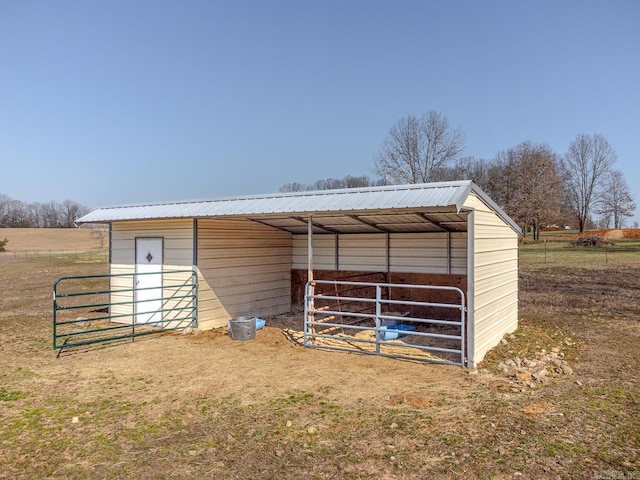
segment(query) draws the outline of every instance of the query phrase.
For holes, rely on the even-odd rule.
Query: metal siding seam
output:
[[[520,296],[519,293],[519,286],[520,282],[519,281],[520,263],[519,248],[517,248],[517,252],[516,267],[517,268],[515,277],[516,291],[515,315],[516,323],[516,328],[520,327],[519,326],[519,300]],[[515,240],[516,244],[516,247],[518,247],[518,241],[517,236]]]
[[[451,232],[447,232],[447,247],[446,245],[447,253],[447,273],[451,275]]]
[[[197,266],[198,264],[198,219],[194,217],[193,222],[193,234],[192,232],[193,240],[193,251],[192,253],[193,257],[192,262],[193,260],[193,266]]]
[[[386,253],[386,259],[385,272],[388,273],[390,272],[390,234],[391,233],[387,232],[385,237],[386,245],[385,243]]]

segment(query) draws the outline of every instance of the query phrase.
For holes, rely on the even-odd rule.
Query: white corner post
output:
[[[466,317],[467,325],[466,331],[467,339],[467,368],[472,369],[476,367],[475,358],[475,317],[474,313],[475,305],[475,209],[470,209],[467,219],[467,303],[467,313]]]
[[[314,281],[313,268],[313,228],[312,217],[308,216],[308,282]],[[315,294],[315,286],[311,283],[309,283],[309,287],[308,292],[310,296],[308,300],[308,305],[309,317],[307,321],[311,322],[312,342],[314,344],[316,343],[315,332],[315,319],[313,311],[315,308],[315,303],[313,297]]]

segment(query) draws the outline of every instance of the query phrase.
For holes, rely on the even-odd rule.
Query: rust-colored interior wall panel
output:
[[[416,273],[332,271],[322,270],[324,271],[314,271],[314,280],[339,280],[359,282],[369,282],[457,287],[467,294],[467,275],[432,274]],[[395,288],[392,292],[392,299],[438,303],[457,303],[460,297],[456,292],[445,291]],[[296,269],[291,271],[291,280],[292,284],[291,293],[291,300],[292,312],[299,312],[304,310],[304,290],[307,280],[307,270]],[[410,312],[410,316],[423,317],[429,317],[434,313],[432,307],[409,306],[400,309]],[[459,311],[452,309],[440,309],[438,317],[453,318],[459,317]],[[370,291],[364,289],[352,296],[375,296],[373,288],[369,288]],[[327,295],[334,292],[327,291]],[[320,287],[317,291],[323,291]]]

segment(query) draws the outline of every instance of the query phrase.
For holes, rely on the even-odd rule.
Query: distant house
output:
[[[194,268],[199,276],[198,323],[201,329],[224,327],[231,318],[244,315],[268,316],[303,309],[305,282],[310,277],[339,280],[357,273],[376,272],[388,283],[454,286],[464,291],[466,306],[466,330],[462,341],[466,367],[474,367],[505,334],[514,331],[518,324],[518,238],[521,229],[472,181],[450,182],[236,197],[199,201],[137,205],[98,209],[78,219],[77,223],[109,223],[109,260],[112,273],[129,272],[154,262],[166,268]],[[130,311],[130,322],[145,321]]]

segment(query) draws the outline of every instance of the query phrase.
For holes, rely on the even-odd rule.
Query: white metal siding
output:
[[[466,232],[450,233],[426,233],[390,234],[390,272],[447,274],[466,275]]]
[[[350,271],[384,271],[386,268],[386,234],[354,234],[352,235],[339,235],[339,239],[338,243],[339,247],[339,270]]]
[[[394,233],[389,235],[389,272],[448,274],[465,275],[467,270],[467,232],[450,233],[450,244],[447,239],[447,233]],[[314,270],[335,270],[337,259],[338,270],[347,271],[385,271],[387,262],[386,243],[386,234],[354,234],[350,235],[338,235],[338,258],[336,259],[336,235],[313,235],[313,258]],[[293,239],[293,269],[307,269],[307,235],[295,235]],[[448,271],[447,258],[450,254],[451,272]]]
[[[250,315],[270,315],[289,312],[291,300],[291,275],[292,251],[290,234],[254,222],[239,220],[209,220],[203,219],[198,221],[198,266],[201,274],[199,319],[202,328],[211,328],[224,326],[231,317]]]
[[[321,270],[335,270],[336,264],[335,249],[336,251],[336,235],[313,235],[313,263],[314,269]],[[307,258],[308,238],[306,235],[294,235],[292,241],[292,269],[308,269],[308,256]]]
[[[518,322],[518,235],[493,210],[472,193],[465,203],[465,207],[474,207],[472,234],[473,262],[470,262],[474,271],[470,278],[469,294],[473,297],[469,300],[470,308],[469,320],[474,324],[469,326],[468,332],[471,337],[469,344],[469,352],[470,366],[475,366],[491,348],[498,344],[504,335],[516,330]]]
[[[162,237],[164,249],[163,254],[163,268],[168,269],[191,269],[193,256],[193,219],[169,220],[151,222],[147,221],[116,222],[112,224],[112,233],[111,240],[112,258],[110,268],[111,274],[130,273],[135,273],[135,238],[140,237]],[[133,276],[111,278],[111,290],[129,289],[130,291],[111,295],[111,303],[128,302],[133,301]],[[115,315],[133,315],[133,306],[129,305],[112,305],[111,313]],[[133,317],[119,317],[116,321],[126,323],[132,323]],[[167,282],[173,278],[167,277]],[[168,309],[173,305],[167,305]]]
[[[112,263],[130,265],[135,264],[135,237],[164,237],[164,265],[192,266],[193,255],[192,251],[193,245],[193,219],[184,220],[144,221],[119,222],[112,224]]]

